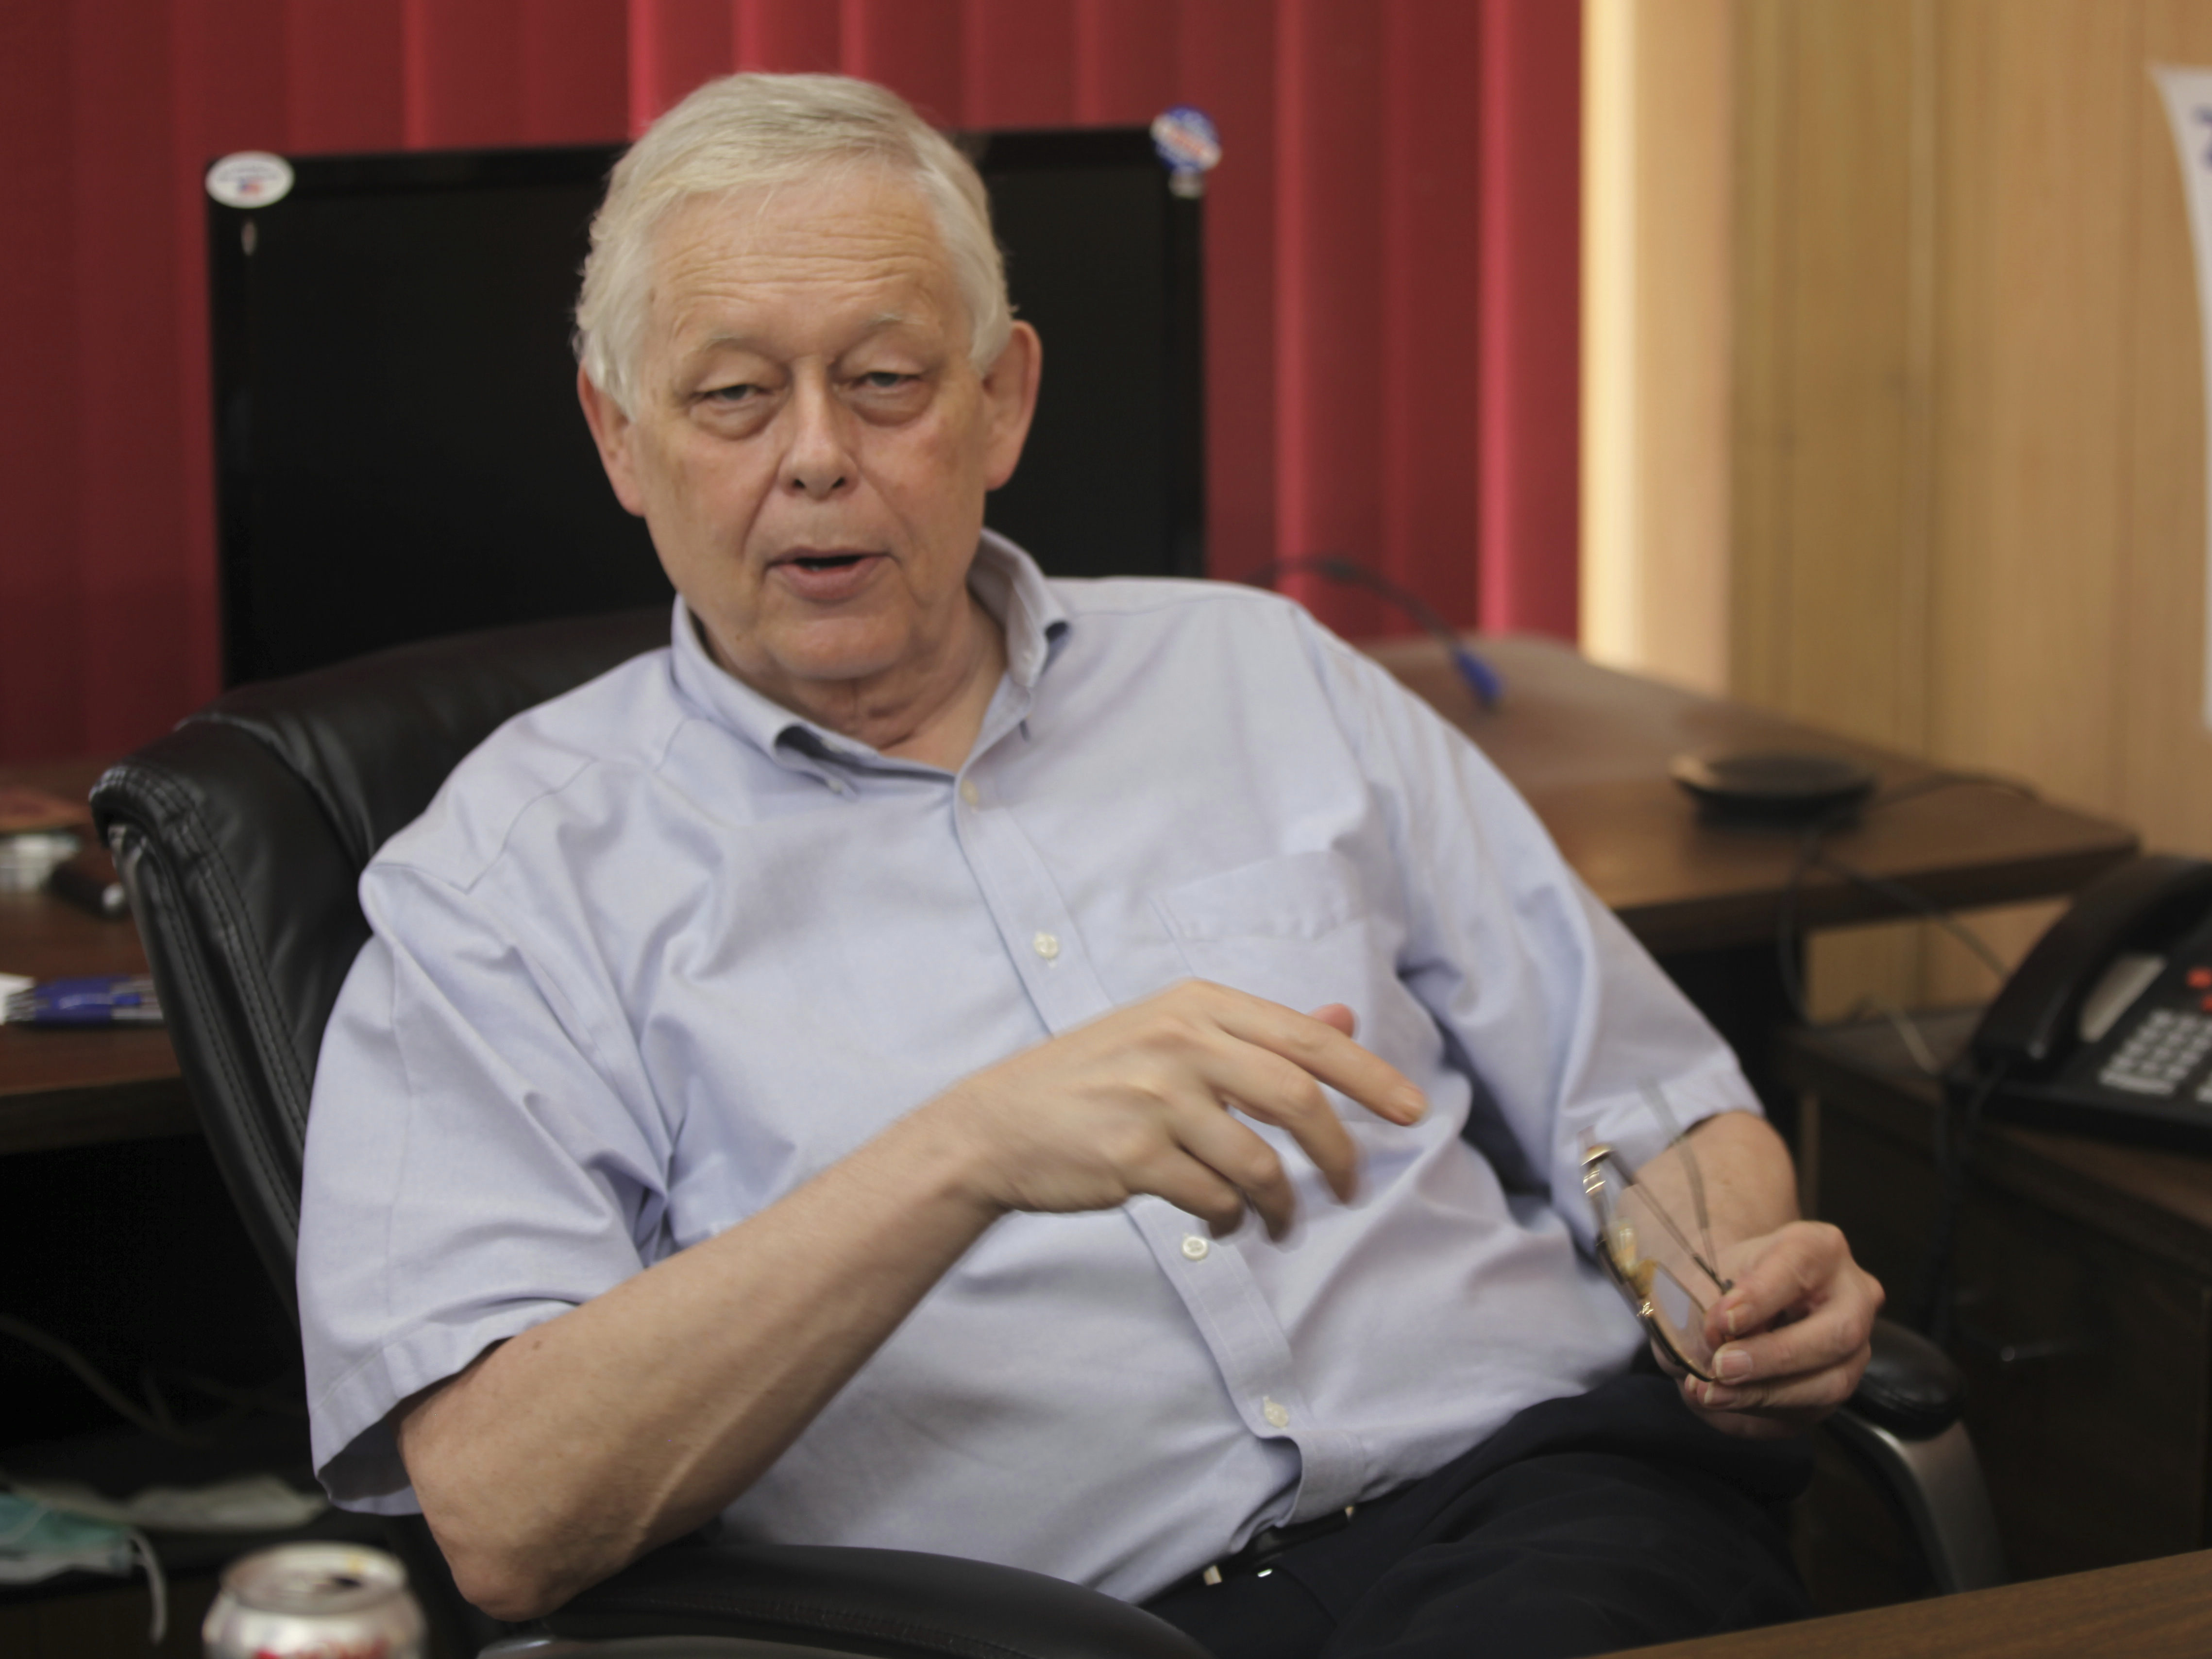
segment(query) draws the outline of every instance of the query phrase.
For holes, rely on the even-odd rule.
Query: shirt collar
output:
[[[809,757],[868,761],[880,758],[871,747],[805,719],[746,685],[714,662],[686,603],[679,596],[675,602],[672,626],[673,671],[678,690],[696,707],[780,763],[805,766]],[[1012,542],[986,529],[968,578],[969,590],[1001,625],[1006,639],[1008,678],[1025,693],[1033,690],[1071,624],[1066,612],[1034,560]]]

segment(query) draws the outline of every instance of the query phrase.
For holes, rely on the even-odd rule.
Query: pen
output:
[[[0,1022],[40,1025],[158,1024],[163,1018],[152,979],[143,975],[107,975],[46,981],[8,995],[0,1007]]]

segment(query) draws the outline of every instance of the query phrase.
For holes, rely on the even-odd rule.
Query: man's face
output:
[[[1012,476],[1035,400],[1037,350],[1025,325],[987,375],[969,364],[969,322],[932,216],[913,186],[862,167],[826,183],[688,202],[657,234],[652,310],[629,416],[580,376],[580,395],[623,505],[646,518],[661,560],[726,667],[785,705],[813,712],[854,681],[890,694],[938,676],[973,637],[964,582],[981,526],[985,492]]]

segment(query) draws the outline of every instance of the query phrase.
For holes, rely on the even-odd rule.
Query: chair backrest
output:
[[[93,811],[128,888],[181,1068],[218,1165],[264,1261],[290,1307],[305,1129],[323,1028],[368,930],[357,900],[358,877],[377,848],[422,812],[456,764],[506,720],[665,641],[670,614],[657,609],[457,635],[376,653],[320,671],[237,688],[110,769],[93,791]]]

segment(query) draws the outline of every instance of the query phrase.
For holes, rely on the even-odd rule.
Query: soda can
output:
[[[335,1543],[294,1543],[260,1551],[235,1561],[222,1574],[221,1590],[202,1627],[207,1659],[424,1659],[426,1623],[399,1561],[384,1552],[365,1547]]]

